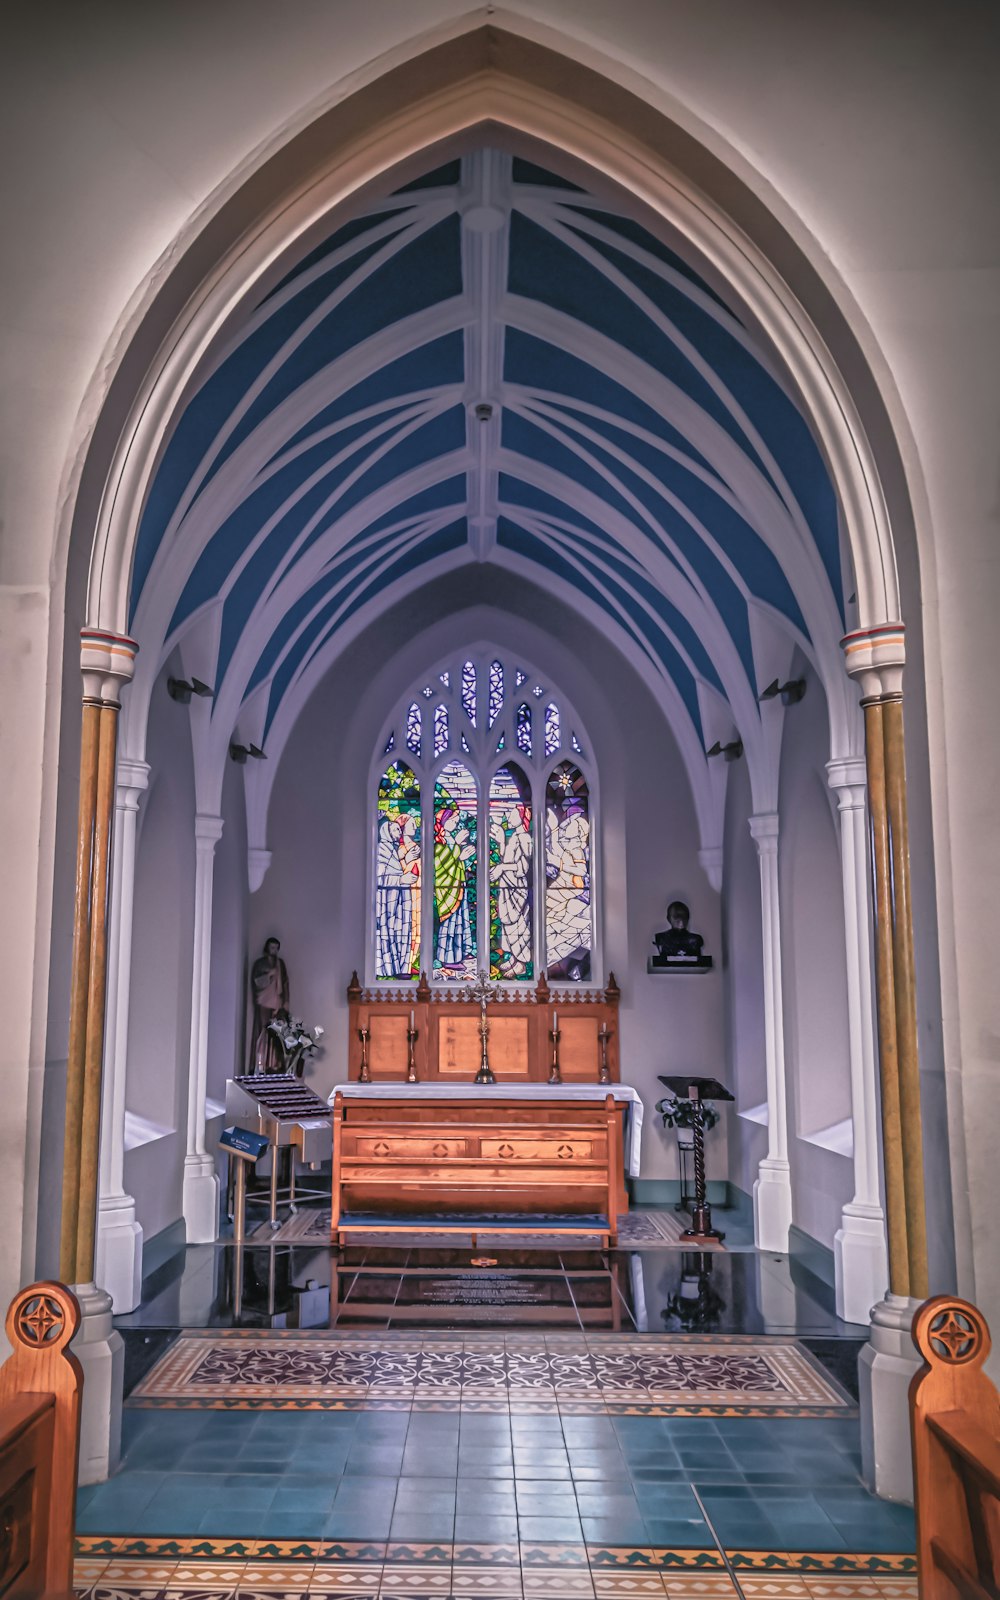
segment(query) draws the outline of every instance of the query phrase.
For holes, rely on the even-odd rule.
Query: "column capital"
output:
[[[215,847],[222,835],[223,829],[223,820],[220,816],[209,814],[197,813],[195,817],[195,824],[194,828],[196,845],[200,852],[213,853]]]
[[[114,634],[103,630],[86,628],[81,630],[81,668],[86,702],[118,707],[120,703],[120,692],[123,685],[132,680],[135,657],[139,648],[137,642],[127,636]]]
[[[760,854],[776,851],[779,832],[779,816],[776,811],[751,815],[749,819],[749,828]]]
[[[151,769],[150,764],[144,761],[120,757],[117,763],[116,774],[116,805],[123,810],[137,810],[140,795],[147,790]]]
[[[837,794],[839,808],[841,812],[864,808],[867,792],[867,769],[864,757],[849,757],[832,759],[826,763],[829,787]]]
[[[848,676],[858,680],[862,691],[862,703],[887,700],[899,700],[902,696],[902,678],[905,661],[905,631],[902,623],[895,622],[849,633],[841,641]]]

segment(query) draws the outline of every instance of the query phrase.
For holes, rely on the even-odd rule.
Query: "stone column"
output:
[[[137,817],[139,801],[148,784],[149,765],[142,761],[119,760],[113,844],[107,1009],[108,1022],[105,1042],[96,1263],[96,1282],[111,1295],[113,1311],[118,1314],[134,1311],[141,1298],[143,1232],[136,1215],[134,1198],[124,1191],[124,1150],[129,1009]]]
[[[869,835],[875,945],[875,983],[890,1290],[873,1311],[870,1341],[860,1358],[863,1474],[868,1485],[887,1499],[913,1500],[907,1400],[908,1383],[920,1361],[909,1334],[914,1310],[928,1295],[926,1229],[903,728],[902,677],[905,654],[903,627],[887,625],[847,635],[844,646],[848,673],[859,680],[864,708],[869,806]]]
[[[784,1029],[778,865],[778,843],[779,821],[777,813],[763,813],[750,817],[750,830],[757,848],[761,882],[766,1080],[768,1112],[768,1151],[759,1168],[753,1194],[756,1244],[763,1249],[787,1253],[792,1215],[790,1173],[787,1142],[787,1099],[784,1053]]]
[[[828,779],[838,801],[844,902],[853,1138],[854,1195],[842,1211],[842,1224],[835,1237],[836,1295],[837,1314],[846,1321],[867,1324],[875,1304],[883,1299],[888,1283],[888,1259],[879,1170],[875,1027],[872,992],[872,962],[866,841],[867,818],[865,762],[857,758],[832,761],[827,764]]]
[[[87,628],[80,635],[83,688],[80,796],[78,818],[59,1276],[76,1291],[83,1317],[72,1347],[85,1372],[81,1422],[80,1483],[102,1481],[115,1469],[119,1458],[123,1372],[123,1345],[111,1322],[111,1297],[95,1285],[95,1250],[108,954],[108,917],[114,807],[117,730],[120,689],[131,679],[137,646],[130,638]]]
[[[205,1138],[214,864],[215,849],[224,827],[220,816],[199,814],[195,818],[196,851],[187,1129],[187,1147],[183,1178],[183,1209],[188,1244],[212,1242],[218,1237],[219,1186],[214,1157],[207,1152]]]

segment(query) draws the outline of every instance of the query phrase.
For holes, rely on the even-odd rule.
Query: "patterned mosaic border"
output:
[[[133,1393],[130,1405],[155,1403],[211,1409],[350,1409],[375,1404],[403,1409],[560,1410],[572,1414],[598,1412],[691,1416],[846,1415],[850,1402],[809,1353],[794,1341],[743,1338],[678,1340],[654,1336],[627,1340],[615,1335],[540,1341],[500,1335],[486,1338],[344,1338],[339,1335],[220,1339],[184,1335],[175,1341]]]
[[[724,1571],[723,1557],[714,1549],[548,1544],[405,1544],[393,1541],[259,1540],[196,1536],[162,1538],[154,1536],[78,1536],[75,1549],[78,1560],[134,1562],[137,1570],[148,1561],[178,1561],[231,1562],[340,1567],[345,1566],[493,1567],[516,1566],[541,1569],[587,1567],[615,1571]],[[901,1575],[916,1574],[916,1557],[911,1553],[786,1552],[726,1550],[726,1558],[735,1571],[753,1573],[824,1573]]]

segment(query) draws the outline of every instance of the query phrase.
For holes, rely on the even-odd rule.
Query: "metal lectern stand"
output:
[[[695,1106],[691,1127],[693,1141],[694,1199],[691,1228],[680,1236],[686,1240],[723,1239],[724,1235],[712,1227],[711,1209],[707,1199],[704,1154],[704,1103],[710,1101],[733,1101],[734,1097],[717,1079],[659,1075],[659,1081],[665,1085],[676,1098],[691,1100]]]

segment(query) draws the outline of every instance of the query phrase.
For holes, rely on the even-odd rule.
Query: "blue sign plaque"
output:
[[[262,1134],[234,1126],[224,1130],[220,1137],[220,1146],[255,1161],[268,1149],[270,1141]]]

